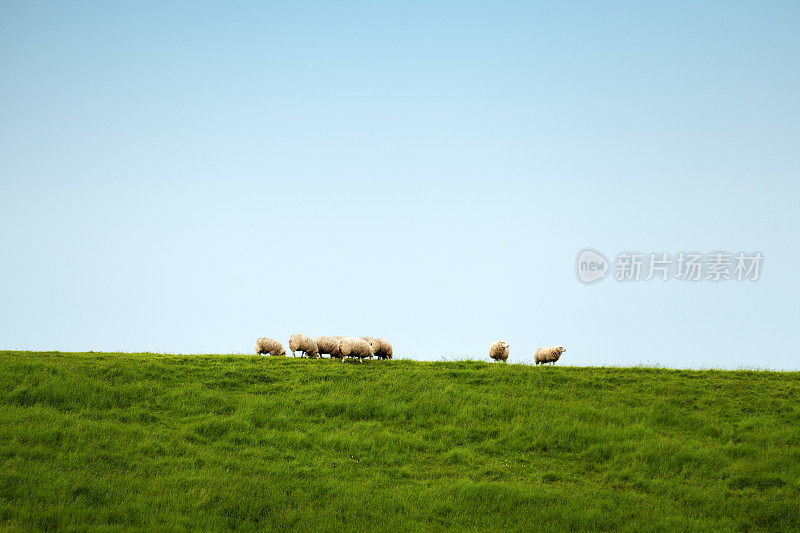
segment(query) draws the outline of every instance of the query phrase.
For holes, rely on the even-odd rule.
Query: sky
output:
[[[531,363],[537,347],[564,345],[564,365],[656,365],[673,368],[759,368],[800,370],[800,244],[800,2],[549,2],[136,2],[4,2],[0,6],[0,349],[197,353],[252,353],[257,337],[273,337],[286,344],[291,334],[377,336],[391,340],[396,356],[421,360],[488,359],[488,345],[501,338],[510,344],[511,363]],[[720,251],[763,254],[758,281],[616,281],[613,262],[620,252],[665,253]],[[613,263],[607,278],[587,286],[576,276],[576,257],[585,247],[600,251]]]

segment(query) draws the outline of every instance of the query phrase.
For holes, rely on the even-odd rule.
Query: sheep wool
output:
[[[392,359],[393,354],[392,345],[386,340],[382,338],[363,338],[369,342],[373,350],[375,356],[380,359]]]
[[[363,362],[363,358],[372,358],[374,354],[370,343],[360,338],[344,337],[339,342],[339,352],[341,355],[343,363],[345,357],[359,358],[359,362]]]
[[[509,346],[506,342],[502,340],[498,340],[490,345],[489,352],[489,357],[497,361],[507,361],[509,354]]]
[[[383,358],[391,360],[393,357],[393,349],[392,345],[388,340],[381,338],[381,349]]]
[[[320,336],[315,339],[318,349],[320,355],[326,354],[332,357],[338,357],[338,339],[335,337]]]
[[[535,353],[535,361],[536,365],[549,363],[554,364],[566,350],[563,346],[556,346],[552,347],[539,348]]]
[[[261,338],[257,340],[256,347],[256,354],[264,354],[272,356],[285,356],[286,352],[285,349],[281,343],[271,338]]]
[[[292,352],[294,357],[296,351],[302,351],[302,356],[306,356],[310,358],[319,358],[319,350],[315,341],[309,336],[302,334],[292,334],[289,340],[289,348]]]
[[[340,341],[345,338],[347,337],[344,336],[334,336],[334,338],[336,342],[336,347],[334,351],[330,356],[335,357],[343,360],[344,358],[341,352],[341,346]]]

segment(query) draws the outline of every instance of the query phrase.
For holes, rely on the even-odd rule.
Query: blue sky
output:
[[[287,341],[289,334],[386,336],[399,355],[418,359],[487,358],[489,344],[500,337],[510,343],[512,362],[530,362],[537,346],[566,345],[565,364],[800,369],[797,351],[800,312],[798,203],[800,192],[800,3],[788,2],[573,3],[237,3],[2,3],[0,13],[0,349],[31,349],[199,352],[250,352],[261,335]],[[575,255],[588,246],[612,258],[619,252],[760,251],[765,257],[758,282],[617,282],[610,279],[585,287],[575,277]]]

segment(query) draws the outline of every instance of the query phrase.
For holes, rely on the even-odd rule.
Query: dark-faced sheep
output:
[[[256,347],[256,354],[264,354],[274,356],[285,356],[286,352],[285,349],[280,342],[270,338],[261,338],[257,340]]]
[[[535,361],[536,365],[549,363],[554,364],[566,350],[561,346],[554,347],[539,348],[535,353]]]
[[[498,340],[491,344],[489,350],[489,356],[496,361],[501,361],[506,362],[509,356],[509,346],[506,342],[502,340]]]
[[[294,357],[296,351],[302,351],[302,356],[306,356],[310,358],[319,358],[319,351],[316,342],[308,336],[303,334],[294,334],[290,336],[289,344],[289,348],[292,352]]]

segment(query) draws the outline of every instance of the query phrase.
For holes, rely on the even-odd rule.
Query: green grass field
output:
[[[569,368],[459,362],[370,361],[361,363],[236,355],[192,356],[141,354],[0,352],[0,529],[160,529],[287,528],[325,530],[513,529],[734,530],[800,530],[800,373],[742,371],[687,371],[641,368]]]

